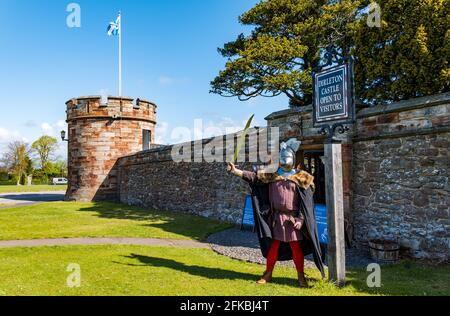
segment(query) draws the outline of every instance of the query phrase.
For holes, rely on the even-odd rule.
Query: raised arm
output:
[[[238,177],[243,178],[244,171],[243,173],[243,171],[236,168],[235,164],[230,162],[231,163],[228,163],[227,169],[228,173],[232,174],[233,175]]]
[[[241,178],[247,182],[251,183],[255,183],[257,181],[257,177],[256,173],[247,171],[243,171],[239,169],[237,169],[235,165],[232,163],[228,163],[227,171],[231,174]]]

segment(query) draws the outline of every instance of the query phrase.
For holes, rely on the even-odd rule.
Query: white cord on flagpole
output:
[[[122,97],[122,16],[120,11],[119,14],[119,96]]]

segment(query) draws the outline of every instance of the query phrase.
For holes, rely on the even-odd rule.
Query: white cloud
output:
[[[66,122],[63,120],[59,120],[55,123],[51,124],[47,122],[42,123],[41,126],[41,130],[44,135],[47,135],[55,137],[59,137],[61,130],[63,130],[67,128]]]
[[[166,122],[159,122],[156,127],[155,136],[155,143],[158,144],[168,144],[167,137],[168,136],[169,124]]]
[[[247,123],[248,119],[240,122],[232,119],[228,117],[224,117],[217,120],[214,120],[207,122],[204,133],[206,138],[211,137],[220,136],[220,135],[236,133],[244,130]],[[214,131],[212,130],[217,129],[221,131],[221,133],[208,133],[209,130]],[[258,122],[255,120],[253,120],[251,127],[258,126]]]
[[[206,138],[211,137],[240,132],[240,131],[244,130],[246,124],[248,119],[240,122],[232,119],[228,117],[224,117],[215,120],[211,120],[207,121],[204,125],[204,135]],[[251,127],[258,126],[258,122],[254,119]],[[212,131],[216,128],[218,132],[220,131],[220,133],[215,133],[207,132]]]
[[[25,125],[29,125],[27,130],[21,132],[16,130],[11,130],[0,126],[0,142],[4,143],[8,143],[12,141],[17,141],[17,140],[26,142],[30,142],[30,138],[34,140],[39,137],[36,133],[35,127],[38,127],[39,125],[32,127],[31,120]],[[59,120],[56,122],[51,124],[47,122],[40,124],[40,128],[43,135],[47,135],[55,137],[59,139],[60,135],[60,131],[66,129],[68,124],[63,120]]]
[[[66,159],[67,155],[67,143],[62,141],[60,137],[60,132],[63,130],[67,130],[67,123],[63,120],[59,120],[54,123],[51,123],[45,122],[41,124],[41,130],[43,135],[46,135],[54,137],[58,140],[59,145],[57,150],[55,153],[54,158],[59,159]],[[36,140],[39,136],[35,136]]]
[[[3,128],[0,128],[0,140],[2,140],[2,141],[7,138],[8,138],[9,134],[9,131]]]
[[[66,122],[63,120],[59,120],[56,125],[57,125],[58,128],[65,128],[66,126]]]
[[[48,123],[43,123],[42,125],[41,123],[41,128],[43,132],[44,133],[48,135],[53,135],[53,131],[54,131],[53,127]]]
[[[13,131],[0,127],[0,142],[5,143],[7,143],[13,141],[26,141],[27,139],[21,136],[20,132],[16,131]]]
[[[30,145],[41,136],[35,132],[41,130],[43,134],[55,137],[59,142],[59,146],[55,156],[65,159],[67,156],[67,142],[61,142],[59,133],[61,130],[66,128],[66,124],[64,120],[60,120],[53,124],[47,123],[42,123],[40,126],[36,124],[36,127],[30,127],[27,129],[22,131],[12,130],[2,127],[0,127],[0,156],[7,147],[9,143],[16,141],[21,141],[26,143]]]
[[[9,143],[16,141],[21,141],[29,144],[29,140],[21,135],[20,132],[16,131],[12,131],[5,128],[0,127],[0,155],[2,155],[4,151],[7,147]]]
[[[194,121],[192,127],[177,127],[171,130],[170,143],[178,143],[190,141],[195,140],[205,139],[214,137],[224,135],[235,133],[242,131],[245,127],[247,120],[241,122],[237,122],[232,119],[228,117],[224,117],[214,120],[207,120],[198,119]],[[257,122],[253,121],[252,127],[257,126]]]

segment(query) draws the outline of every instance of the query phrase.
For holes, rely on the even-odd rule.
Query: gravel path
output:
[[[244,261],[261,264],[265,264],[265,259],[262,257],[259,245],[258,239],[255,233],[247,231],[240,231],[239,229],[233,228],[234,229],[227,230],[211,235],[206,241],[210,243],[213,250],[218,253],[232,258]],[[347,267],[367,267],[367,265],[374,262],[370,257],[368,251],[367,252],[355,249],[346,249],[347,261]],[[316,268],[311,255],[305,259],[305,266],[309,268]],[[281,262],[278,264],[294,267],[293,261]]]

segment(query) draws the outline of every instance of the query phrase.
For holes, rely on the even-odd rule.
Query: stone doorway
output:
[[[325,184],[325,174],[324,155],[324,151],[322,147],[322,149],[308,150],[304,150],[299,152],[297,158],[301,165],[301,168],[309,173],[314,176],[315,180],[314,182],[316,187],[315,189],[314,200],[316,204],[326,205]]]

